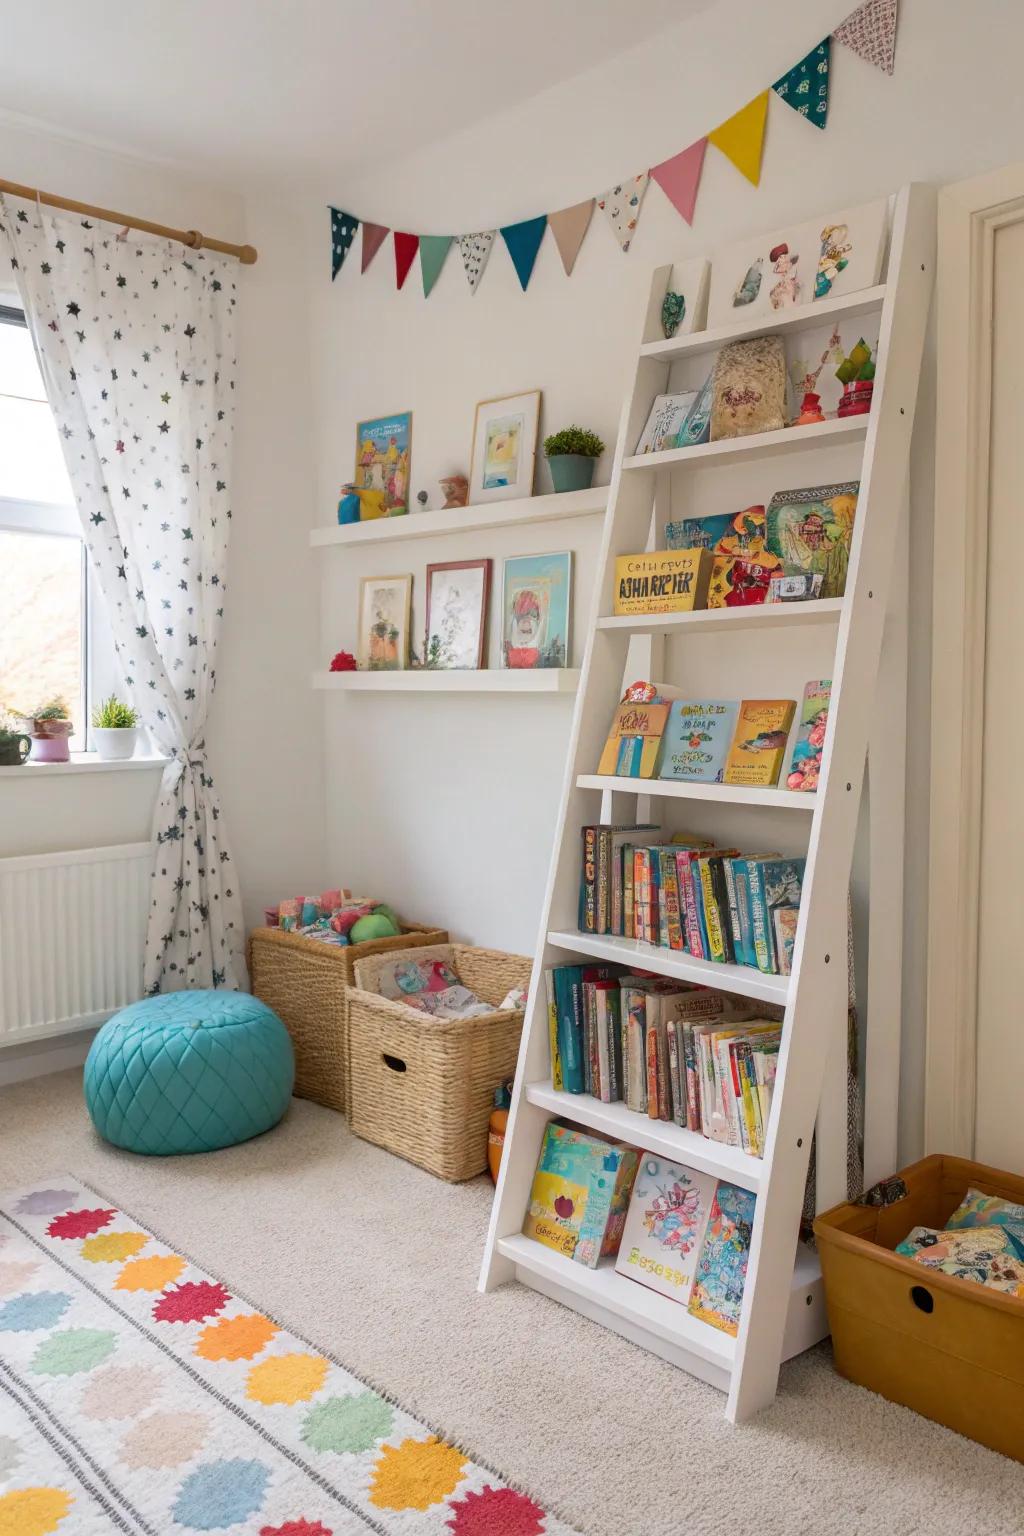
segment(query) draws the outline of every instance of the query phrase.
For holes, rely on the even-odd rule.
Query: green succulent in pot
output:
[[[604,442],[590,430],[572,425],[547,437],[544,442],[544,451],[550,466],[555,492],[589,489],[592,482],[595,462],[606,451]]]
[[[99,756],[104,760],[123,760],[133,757],[138,737],[139,713],[131,706],[111,695],[94,708],[91,718],[93,740]]]

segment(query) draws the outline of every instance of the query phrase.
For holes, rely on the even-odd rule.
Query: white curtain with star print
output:
[[[205,725],[216,681],[216,652],[226,599],[225,572],[231,513],[231,450],[234,418],[236,262],[225,257],[0,195],[0,260],[13,269],[59,431],[91,562],[106,604],[129,702],[135,706],[157,749],[168,758],[154,822],[154,865],[144,967],[146,992],[245,985],[242,913],[237,881],[206,756]]]

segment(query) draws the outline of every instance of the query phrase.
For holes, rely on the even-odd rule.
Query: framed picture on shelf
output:
[[[409,667],[412,575],[366,576],[361,579],[357,652],[359,667],[370,670],[405,670]]]
[[[426,624],[424,658],[426,667],[436,670],[463,669],[477,670],[484,666],[485,631],[491,579],[491,559],[480,559],[427,565]]]
[[[471,463],[469,501],[475,503],[532,496],[540,408],[541,390],[535,390],[517,395],[482,401],[476,407]]]
[[[356,489],[372,493],[362,498],[361,519],[407,514],[410,476],[412,412],[401,412],[393,415],[364,421],[357,425],[355,483]]]
[[[502,597],[502,667],[514,669],[561,668],[568,666],[572,575],[572,552],[509,557],[504,561]]]

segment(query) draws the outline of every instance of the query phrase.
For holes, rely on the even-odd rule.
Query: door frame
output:
[[[938,356],[932,643],[930,832],[925,1093],[925,1150],[972,1157],[975,1137],[978,947],[986,625],[995,239],[1001,229],[1024,220],[1024,162],[942,188],[938,201],[937,343]]]

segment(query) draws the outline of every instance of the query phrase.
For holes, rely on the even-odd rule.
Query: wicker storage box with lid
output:
[[[515,1071],[524,1016],[523,1009],[496,1011],[511,988],[529,988],[530,958],[457,944],[419,947],[410,957],[418,961],[440,959],[453,966],[461,982],[496,1012],[459,1020],[441,1020],[376,992],[380,970],[400,957],[394,953],[357,960],[355,968],[356,983],[348,998],[349,1119],[354,1133],[454,1183],[486,1171],[488,1123],[495,1088]]]
[[[932,1155],[900,1172],[907,1195],[884,1207],[842,1204],[816,1218],[814,1226],[822,1267],[836,1367],[845,1377],[1010,1457],[1024,1462],[1024,1298],[939,1272],[892,1251],[916,1225],[942,1230],[970,1187],[1024,1205],[1024,1178],[960,1158]]]
[[[294,1094],[344,1113],[347,1107],[346,999],[354,980],[354,965],[362,957],[447,941],[446,930],[405,923],[401,935],[347,946],[336,946],[273,928],[257,928],[249,934],[247,954],[252,993],[275,1011],[287,1027],[294,1046],[296,1066]]]

